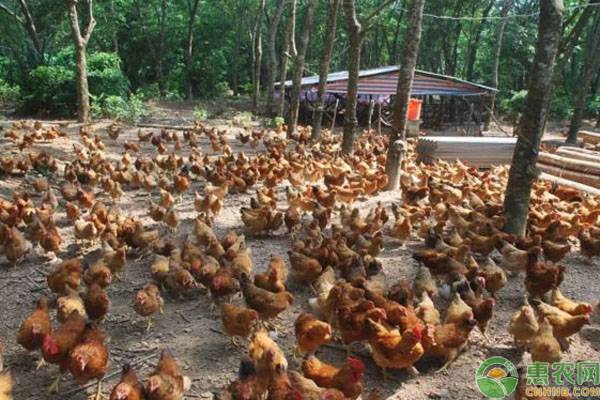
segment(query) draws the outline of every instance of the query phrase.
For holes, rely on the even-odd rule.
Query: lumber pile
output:
[[[578,134],[581,139],[582,139],[584,143],[595,145],[600,144],[600,133],[596,132],[588,131],[584,130],[580,130]]]
[[[547,153],[544,152],[540,153],[537,166],[543,172],[550,175],[572,181],[595,188],[600,189],[600,152],[566,146],[558,149],[555,154]]]
[[[422,162],[428,164],[435,162],[436,160],[453,161],[459,160],[467,164],[480,168],[489,168],[495,165],[510,164],[516,143],[516,138],[500,137],[455,137],[423,137],[419,139],[416,150],[417,152],[417,162]]]

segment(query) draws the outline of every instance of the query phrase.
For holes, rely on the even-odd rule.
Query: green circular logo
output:
[[[518,382],[518,373],[513,363],[504,357],[496,356],[483,361],[476,372],[476,382],[478,387],[482,394],[492,399],[502,399],[512,394],[516,389]]]

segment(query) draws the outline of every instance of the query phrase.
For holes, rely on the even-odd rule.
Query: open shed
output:
[[[498,90],[493,88],[459,79],[454,77],[417,70],[410,96],[423,99],[422,126],[430,128],[441,128],[447,125],[457,125],[469,130],[471,126],[476,131],[480,129],[485,109],[485,98]],[[391,105],[397,89],[399,66],[389,66],[360,71],[358,89],[359,104],[358,111],[359,118],[363,123],[367,122],[369,115],[376,120],[381,115],[383,123],[389,125],[391,121]],[[348,83],[348,71],[329,73],[327,80],[326,103],[329,118],[333,118],[333,111],[338,104],[338,114],[343,113]],[[308,119],[317,100],[318,76],[302,78],[302,115]],[[285,87],[289,88],[293,85],[291,80],[285,82]],[[286,90],[285,94],[289,101],[290,90]],[[278,81],[275,85],[279,93],[280,85]]]

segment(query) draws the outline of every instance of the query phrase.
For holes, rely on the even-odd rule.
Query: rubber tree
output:
[[[294,69],[293,73],[291,97],[290,108],[288,116],[288,128],[287,132],[288,136],[293,136],[296,132],[300,105],[301,83],[305,65],[305,60],[309,42],[314,12],[316,4],[316,0],[308,0],[304,16],[301,36],[299,44],[293,56]]]
[[[497,28],[494,47],[494,60],[492,66],[492,74],[490,83],[493,88],[497,88],[499,83],[499,68],[506,27],[508,20],[508,16],[514,0],[504,0],[500,14],[501,19]],[[485,126],[488,130],[494,111],[495,113],[496,99],[496,92],[492,92],[490,96],[490,108],[485,119]]]
[[[269,35],[267,47],[268,49],[267,53],[266,72],[267,91],[266,108],[266,115],[273,116],[274,98],[274,86],[278,69],[279,63],[276,47],[277,36],[282,17],[285,10],[285,6],[288,0],[277,0],[277,3],[273,18],[269,30]]]
[[[346,96],[346,103],[344,115],[344,121],[342,147],[343,153],[348,154],[352,152],[355,135],[358,124],[356,109],[358,101],[358,87],[361,53],[365,36],[372,26],[374,20],[384,9],[397,0],[388,0],[384,1],[367,17],[361,22],[358,17],[356,9],[356,0],[343,0],[343,7],[349,39],[348,62],[348,84]]]
[[[295,37],[296,21],[297,0],[291,0],[290,7],[290,14],[286,34],[286,38],[280,52],[280,61],[281,65],[280,70],[280,77],[279,81],[281,84],[279,88],[280,95],[278,100],[277,109],[277,116],[282,117],[285,115],[285,95],[286,91],[285,82],[287,78],[288,62],[290,57],[297,53]]]
[[[38,62],[43,62],[44,58],[44,47],[28,5],[27,0],[18,0],[20,14],[16,11],[11,9],[0,1],[0,10],[16,20],[25,30],[30,40],[35,53],[35,56]]]
[[[87,71],[87,63],[86,52],[88,44],[96,23],[93,13],[93,0],[87,0],[87,7],[88,21],[83,31],[80,28],[77,8],[78,0],[65,0],[67,8],[71,27],[72,35],[76,50],[77,88],[78,110],[78,122],[90,122],[90,100]]]
[[[536,165],[549,103],[552,93],[555,63],[561,37],[561,21],[564,9],[563,0],[540,0],[540,12],[537,41],[534,61],[530,76],[530,82],[522,116],[517,126],[516,133],[518,137],[509,174],[504,203],[504,212],[506,219],[504,230],[509,233],[517,235],[525,235],[529,205],[533,183],[538,174]]]
[[[256,114],[258,110],[258,102],[260,95],[261,68],[262,64],[262,24],[265,8],[265,0],[260,0],[259,9],[258,9],[253,30],[253,48],[252,53],[253,64],[252,79],[253,83],[252,102],[253,110]]]
[[[327,21],[324,42],[320,60],[319,79],[319,83],[317,93],[317,104],[313,120],[312,140],[317,140],[320,138],[325,104],[325,93],[330,66],[331,58],[333,52],[337,23],[337,17],[340,0],[328,0]]]
[[[600,8],[596,8],[592,26],[585,40],[583,64],[578,81],[577,93],[574,93],[574,109],[570,124],[567,140],[568,144],[577,144],[577,136],[582,124],[582,120],[590,97],[592,84],[600,66]]]
[[[187,28],[185,51],[185,69],[186,75],[184,85],[185,83],[185,94],[187,100],[192,100],[193,96],[193,71],[194,37],[194,26],[196,19],[200,0],[186,0],[186,6],[188,15]]]
[[[408,17],[408,25],[402,52],[403,58],[399,71],[398,78],[398,85],[393,107],[393,129],[390,135],[386,164],[386,173],[388,176],[388,190],[398,190],[400,174],[400,165],[402,154],[402,146],[396,145],[398,139],[404,141],[406,137],[407,117],[408,106],[410,99],[410,94],[414,78],[421,38],[423,14],[425,0],[412,0]]]

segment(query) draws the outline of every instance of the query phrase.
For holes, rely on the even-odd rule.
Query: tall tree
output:
[[[93,13],[93,0],[87,0],[87,7],[88,21],[86,27],[81,31],[80,26],[77,9],[78,0],[65,0],[67,5],[71,28],[72,32],[72,36],[76,49],[77,88],[78,108],[78,122],[89,122],[90,118],[90,99],[88,83],[86,50],[88,44],[96,23]]]
[[[295,46],[295,36],[296,16],[297,0],[291,0],[290,14],[287,29],[286,39],[284,40],[284,44],[281,49],[280,58],[281,61],[280,74],[279,98],[277,108],[277,115],[281,117],[285,116],[285,96],[286,90],[285,83],[287,78],[288,60],[290,57],[290,52],[295,55],[297,52]]]
[[[253,83],[252,104],[254,113],[258,111],[258,102],[260,95],[261,68],[262,66],[262,24],[265,8],[265,0],[260,0],[260,4],[258,9],[253,32],[253,72],[252,77]]]
[[[531,73],[528,93],[525,102],[523,113],[516,130],[518,137],[509,174],[504,203],[504,211],[506,219],[505,232],[522,236],[525,232],[532,186],[534,181],[537,177],[537,170],[536,165],[541,141],[544,131],[545,120],[552,88],[555,63],[561,36],[561,21],[564,9],[563,0],[540,0],[540,12],[538,34],[535,56]]]
[[[344,0],[343,6],[349,38],[348,61],[348,84],[344,117],[343,139],[342,144],[342,151],[346,154],[350,154],[352,151],[356,129],[358,124],[356,109],[358,101],[358,86],[360,66],[361,52],[366,34],[372,26],[374,19],[388,6],[397,0],[388,0],[384,1],[361,23],[359,20],[356,9],[356,0]]]
[[[288,119],[288,129],[287,133],[289,137],[295,135],[299,113],[301,89],[301,83],[304,71],[305,61],[310,35],[316,0],[308,0],[304,16],[301,36],[299,46],[295,51],[293,57],[294,66],[290,107]],[[297,48],[294,44],[293,48]]]
[[[267,99],[266,100],[266,112],[270,117],[273,113],[274,99],[274,86],[279,64],[276,48],[277,37],[280,23],[284,13],[287,0],[278,0],[269,31],[268,52],[267,51],[268,58],[266,65]]]
[[[472,80],[474,77],[475,64],[477,60],[477,54],[480,47],[480,42],[482,33],[488,17],[496,1],[497,0],[490,0],[487,5],[482,14],[481,19],[476,25],[474,34],[472,34],[468,44],[467,54],[465,62],[465,71],[464,75],[467,80]]]
[[[508,16],[514,0],[504,0],[500,14],[501,19],[500,20],[497,28],[494,47],[494,59],[492,69],[491,85],[493,88],[497,88],[499,83],[499,68],[506,27],[508,20]],[[495,108],[496,102],[496,92],[492,92],[490,99],[490,109],[486,115],[485,123],[486,129],[489,127]]]
[[[320,61],[319,78],[319,84],[317,94],[317,104],[314,116],[313,123],[312,140],[317,140],[320,138],[325,102],[325,93],[333,50],[336,33],[337,17],[340,0],[328,0],[327,22],[323,47]]]
[[[193,63],[194,45],[193,47],[194,39],[194,26],[198,10],[199,0],[186,0],[186,3],[188,15],[186,40],[185,55],[185,70],[186,74],[185,81],[185,93],[186,99],[191,100],[193,97]]]
[[[397,91],[394,103],[393,128],[389,141],[386,165],[386,173],[388,176],[388,190],[397,190],[399,185],[401,153],[402,146],[396,146],[397,139],[405,140],[406,134],[408,104],[410,100],[410,94],[414,78],[421,38],[423,11],[426,0],[412,0],[408,18],[408,26],[404,43],[402,64],[399,71]]]
[[[593,24],[585,40],[585,50],[583,64],[578,82],[577,93],[573,94],[574,102],[574,109],[570,125],[567,139],[567,143],[572,144],[576,144],[578,134],[589,98],[593,81],[600,67],[600,8],[596,8]]]
[[[33,18],[28,4],[26,0],[18,0],[21,16],[16,11],[12,10],[4,4],[0,2],[0,11],[4,11],[8,15],[15,19],[26,31],[34,49],[37,61],[42,62],[44,59],[44,47],[38,33],[36,25]]]

